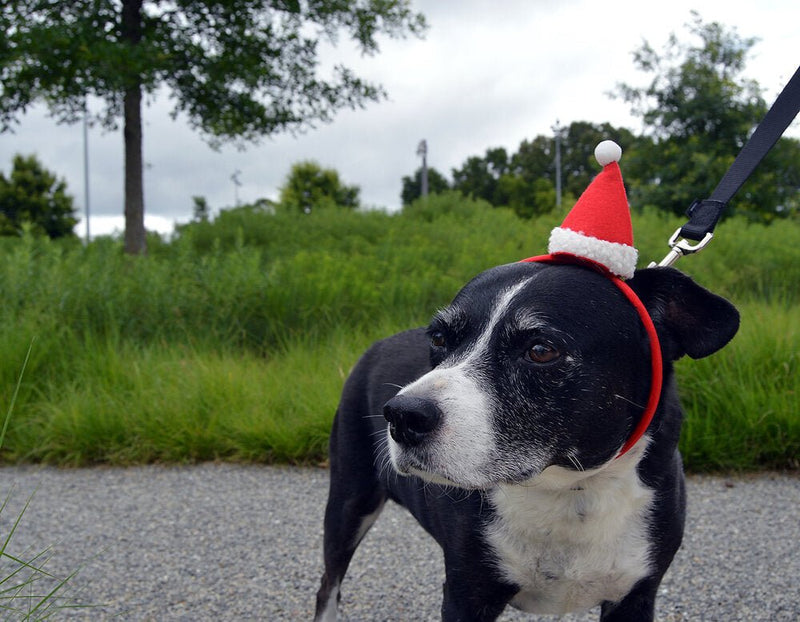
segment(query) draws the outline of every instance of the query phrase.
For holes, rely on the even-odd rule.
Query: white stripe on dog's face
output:
[[[514,298],[534,277],[530,277],[500,293],[486,325],[471,349],[465,352],[463,356],[451,361],[443,363],[442,367],[466,367],[487,356],[491,338],[498,324],[507,316],[509,308]]]
[[[390,455],[396,469],[401,472],[412,472],[431,480],[430,474],[438,474],[447,481],[468,487],[479,487],[478,474],[483,473],[495,452],[495,440],[491,422],[491,403],[486,394],[480,387],[482,383],[476,378],[465,373],[464,364],[453,368],[435,369],[401,391],[405,395],[420,396],[435,402],[442,415],[440,427],[424,449],[424,456],[419,456],[419,448],[406,449],[399,445],[389,436]]]
[[[434,437],[422,448],[405,448],[398,444],[389,436],[389,452],[395,468],[400,472],[417,474],[429,480],[478,488],[487,485],[493,476],[492,467],[498,459],[496,432],[493,423],[495,404],[487,389],[488,381],[482,377],[481,364],[489,355],[492,337],[501,321],[506,317],[513,298],[531,281],[531,277],[505,290],[498,295],[488,320],[478,337],[466,351],[456,353],[430,372],[403,388],[398,394],[424,398],[434,402],[441,412],[441,424]]]

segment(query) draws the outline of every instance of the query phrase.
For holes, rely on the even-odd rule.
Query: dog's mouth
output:
[[[480,490],[484,491],[492,489],[500,485],[517,485],[534,480],[542,471],[537,468],[524,471],[511,477],[489,478],[479,481],[465,481],[448,476],[416,466],[409,466],[404,472],[396,468],[397,472],[405,476],[415,476],[429,483],[447,487],[454,487],[466,490]]]
[[[394,441],[387,432],[390,462],[397,473],[404,476],[416,476],[428,483],[449,487],[455,487],[467,490],[488,490],[502,484],[516,484],[527,481],[537,476],[547,465],[538,461],[521,470],[520,465],[525,463],[525,459],[489,459],[486,463],[465,465],[452,464],[456,461],[439,461],[428,447],[405,447]]]
[[[427,482],[447,487],[454,487],[471,490],[478,488],[458,482],[454,481],[436,473],[425,470],[415,467],[411,467],[405,475],[414,475]]]
[[[465,477],[461,474],[454,474],[451,468],[438,464],[426,455],[426,451],[419,447],[411,448],[403,447],[393,440],[387,432],[390,459],[392,466],[398,474],[405,476],[415,476],[429,483],[472,490],[479,489],[485,489],[491,487],[492,483],[479,477]]]

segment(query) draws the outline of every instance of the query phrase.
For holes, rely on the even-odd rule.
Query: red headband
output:
[[[604,274],[622,293],[635,308],[645,328],[650,343],[651,365],[651,384],[648,400],[639,422],[616,456],[617,459],[627,452],[644,434],[653,418],[660,399],[663,377],[663,371],[660,344],[653,321],[645,307],[635,292],[621,279],[612,273],[603,265],[591,260],[565,253],[536,256],[521,260],[523,262],[538,262],[556,264],[573,264],[585,266]]]

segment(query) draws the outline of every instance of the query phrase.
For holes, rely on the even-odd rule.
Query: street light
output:
[[[427,157],[427,143],[425,139],[422,139],[417,148],[417,155],[422,156],[421,181],[421,197],[427,197],[429,192],[428,183],[428,173],[426,155]]]
[[[241,171],[237,169],[230,177],[234,184],[235,206],[239,208],[239,202],[238,189],[242,184],[239,178]]]
[[[85,99],[84,105],[83,126],[83,136],[84,176],[85,217],[86,222],[85,227],[85,241],[88,246],[90,240],[90,201],[89,178],[89,159],[88,136],[88,107]]]
[[[556,208],[560,210],[561,204],[562,193],[561,180],[561,132],[562,128],[559,123],[558,118],[555,124],[551,129],[553,130],[555,138],[555,172],[556,200]]]

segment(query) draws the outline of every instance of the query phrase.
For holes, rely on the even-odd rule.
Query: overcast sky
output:
[[[412,174],[421,163],[415,149],[422,138],[428,141],[428,163],[447,176],[469,156],[483,154],[488,147],[502,146],[513,152],[522,140],[549,133],[557,119],[563,125],[582,120],[642,130],[625,103],[607,96],[619,82],[644,84],[649,77],[634,70],[631,54],[645,39],[659,51],[672,31],[687,41],[692,8],[698,8],[704,22],[717,21],[736,30],[743,37],[758,37],[745,73],[760,83],[770,104],[800,63],[800,3],[796,0],[762,0],[758,2],[676,0],[654,3],[637,0],[449,0],[418,0],[412,4],[426,15],[430,27],[424,39],[381,39],[380,53],[362,59],[348,39],[326,54],[325,63],[344,61],[366,78],[383,83],[389,100],[357,111],[341,111],[333,122],[299,136],[279,136],[240,152],[231,146],[214,152],[181,119],[171,120],[168,93],[162,93],[144,109],[145,205],[148,228],[164,231],[192,217],[192,195],[205,196],[214,212],[236,203],[275,197],[293,162],[310,159],[337,170],[345,183],[360,186],[362,204],[393,210],[400,207],[401,177]],[[48,116],[45,107],[35,107],[25,115],[14,133],[0,135],[0,170],[8,173],[14,153],[36,154],[47,168],[64,177],[81,213],[84,209],[83,126],[59,126]],[[123,133],[89,130],[89,190],[92,235],[123,228]],[[236,189],[231,177],[237,170],[242,185]],[[796,120],[790,134],[800,135]],[[83,236],[85,226],[82,222],[76,230]]]

